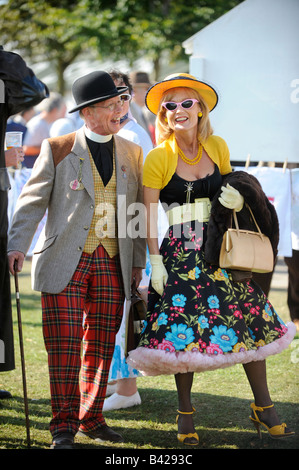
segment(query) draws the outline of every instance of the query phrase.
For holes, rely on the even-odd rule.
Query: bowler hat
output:
[[[108,73],[104,71],[96,71],[90,73],[75,80],[72,86],[72,92],[76,105],[76,106],[68,112],[71,113],[89,106],[96,103],[100,102],[119,95],[125,92],[129,87],[116,87],[114,81]]]
[[[166,77],[164,80],[153,85],[148,91],[145,98],[146,105],[153,114],[157,114],[159,110],[159,106],[163,95],[168,90],[179,87],[185,87],[190,88],[198,92],[198,93],[203,99],[206,103],[210,112],[214,109],[218,101],[218,96],[215,90],[209,85],[203,82],[198,80],[193,76],[189,74],[185,73],[176,73]]]

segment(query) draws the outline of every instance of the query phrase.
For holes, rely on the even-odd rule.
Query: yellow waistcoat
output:
[[[92,221],[83,251],[90,254],[101,244],[105,249],[110,257],[114,256],[119,252],[117,232],[116,203],[116,180],[115,159],[115,155],[113,155],[113,172],[111,178],[105,187],[99,174],[91,154],[89,151],[89,154],[94,182],[95,202],[95,207]]]

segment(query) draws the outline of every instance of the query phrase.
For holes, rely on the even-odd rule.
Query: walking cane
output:
[[[23,389],[26,424],[27,442],[27,446],[30,447],[30,434],[29,413],[28,408],[27,389],[26,382],[25,361],[23,344],[22,325],[21,317],[20,298],[19,292],[18,277],[17,270],[18,262],[15,260],[14,267],[15,288],[16,296],[17,313],[18,319],[19,340],[20,346],[20,350],[22,370]]]

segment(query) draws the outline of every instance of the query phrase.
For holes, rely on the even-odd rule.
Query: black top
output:
[[[102,179],[104,186],[106,186],[111,178],[113,171],[113,137],[110,141],[103,143],[95,142],[86,137],[86,140],[92,156],[97,169]]]
[[[170,205],[174,203],[177,203],[181,205],[187,202],[188,188],[190,192],[190,202],[193,203],[196,198],[200,198],[207,197],[212,199],[222,184],[222,177],[218,167],[215,163],[215,168],[212,174],[200,179],[193,181],[187,181],[175,173],[174,174],[169,182],[160,192],[160,201],[165,204]]]

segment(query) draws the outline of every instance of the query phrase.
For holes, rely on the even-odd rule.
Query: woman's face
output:
[[[197,131],[198,123],[198,114],[201,110],[200,103],[196,103],[190,108],[185,108],[179,105],[178,105],[174,111],[166,110],[165,116],[168,122],[169,127],[175,132],[180,132],[193,130]],[[197,99],[197,94],[192,90],[188,88],[175,88],[168,93],[161,103],[169,101],[179,103],[189,99]]]

